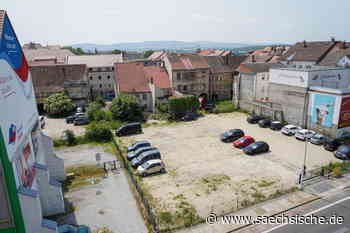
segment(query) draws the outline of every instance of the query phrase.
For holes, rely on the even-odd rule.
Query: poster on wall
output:
[[[15,163],[17,179],[20,186],[31,189],[36,189],[36,184],[35,179],[36,171],[34,165],[33,152],[29,142],[29,140],[26,140],[28,141],[22,145],[24,146],[20,146],[19,149],[16,154]]]
[[[34,126],[31,132],[31,136],[33,148],[33,151],[36,158],[37,156],[37,155],[39,148],[39,143],[40,131],[39,122],[37,121]]]
[[[347,98],[342,98],[342,102],[341,103],[339,119],[338,128],[342,128],[350,126],[350,97],[345,97]]]
[[[314,94],[314,98],[313,103],[311,110],[311,122],[314,124],[328,128],[331,128],[333,124],[334,108],[336,100],[335,96],[320,94]]]
[[[1,111],[0,124],[0,129],[2,132],[9,160],[12,161],[15,153],[25,137],[29,134],[33,125],[38,119],[38,115],[31,77],[28,65],[20,44],[9,19],[7,15],[5,14],[0,32],[0,109],[6,109],[6,111]]]

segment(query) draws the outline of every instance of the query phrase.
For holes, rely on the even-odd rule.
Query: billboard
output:
[[[350,126],[350,97],[344,97],[346,98],[342,98],[341,104],[340,111],[339,119],[338,128],[342,128]]]
[[[5,141],[5,145],[10,161],[13,161],[14,156],[18,148],[23,145],[26,135],[30,134],[33,126],[38,119],[38,115],[31,77],[29,70],[28,65],[19,42],[7,15],[5,14],[0,40],[0,106],[1,110],[0,125]]]
[[[313,103],[311,107],[311,122],[314,124],[328,128],[331,128],[333,124],[333,120],[335,108],[336,100],[336,96],[327,95],[323,94],[314,94],[313,97]]]

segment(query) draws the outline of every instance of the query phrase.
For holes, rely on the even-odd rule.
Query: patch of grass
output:
[[[181,200],[185,199],[185,198],[183,194],[180,194],[175,196],[174,195],[173,200]]]
[[[220,101],[216,102],[215,107],[213,110],[213,113],[217,114],[220,113],[230,113],[236,111],[236,109],[233,103],[232,104],[232,100],[227,100],[223,101]]]
[[[258,184],[259,187],[268,187],[274,184],[275,182],[276,181],[271,181],[261,180]]]
[[[69,191],[69,190],[78,188],[91,184],[96,184],[100,183],[102,179],[101,179],[105,174],[105,172],[103,168],[97,167],[92,165],[90,166],[86,166],[74,167],[66,169],[66,173],[74,173],[74,177],[71,179],[67,179],[64,183],[63,185],[64,191]]]
[[[215,175],[210,175],[202,178],[201,181],[202,183],[206,185],[206,193],[209,194],[214,191],[217,191],[219,186],[225,183],[227,181],[231,179],[227,175],[221,174],[213,174]]]
[[[256,201],[260,201],[265,199],[266,198],[265,195],[264,195],[259,191],[255,191],[252,195],[252,196]]]

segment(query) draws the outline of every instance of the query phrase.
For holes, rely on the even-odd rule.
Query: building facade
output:
[[[30,64],[30,69],[32,77],[35,94],[38,105],[42,104],[45,99],[51,95],[62,92],[72,99],[76,104],[80,105],[84,105],[88,102],[90,95],[90,90],[87,79],[87,70],[86,65],[82,64],[77,65],[59,64],[46,65],[36,64]]]
[[[164,65],[168,73],[171,84],[173,91],[177,91],[183,94],[188,94],[198,96],[205,96],[209,97],[209,85],[210,67],[206,61],[204,57],[198,55],[184,54],[168,54],[164,59]]]
[[[58,233],[58,227],[56,222],[47,219],[44,217],[64,213],[65,209],[62,190],[60,181],[65,180],[63,161],[52,152],[52,140],[42,134],[40,126],[30,71],[21,47],[5,11],[0,11],[0,53],[9,55],[0,59],[0,103],[1,109],[6,109],[0,116],[0,227],[0,233]],[[53,167],[56,173],[51,173]]]
[[[68,56],[68,64],[85,64],[87,67],[87,78],[89,85],[92,96],[100,95],[106,98],[112,99],[111,98],[115,97],[114,86],[115,88],[115,80],[114,63],[122,62],[123,60],[122,54],[110,54],[106,55],[97,55],[75,56]]]

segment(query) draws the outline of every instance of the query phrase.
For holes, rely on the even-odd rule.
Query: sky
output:
[[[47,0],[24,1],[20,0],[3,0],[0,7],[6,10],[21,43],[39,42],[45,45],[50,44],[70,45],[80,43],[91,43],[106,44],[126,42],[157,41],[167,40],[186,41],[206,41],[244,43],[292,43],[305,40],[329,40],[332,36],[337,39],[350,41],[349,15],[350,9],[350,0],[344,0],[214,0],[97,0],[61,0],[57,1]]]

